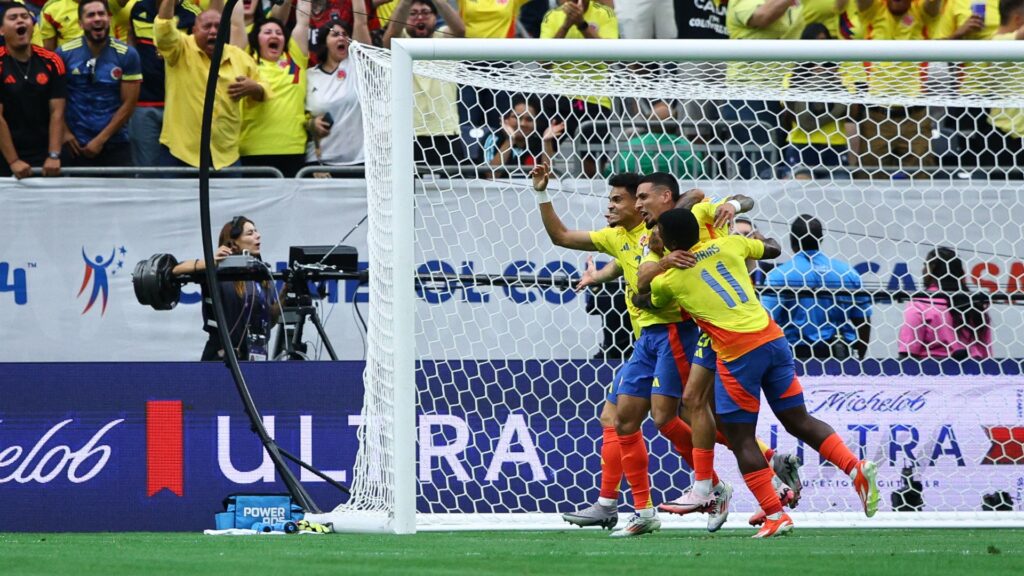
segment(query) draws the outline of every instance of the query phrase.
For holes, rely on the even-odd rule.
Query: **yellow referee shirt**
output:
[[[181,33],[175,26],[175,20],[157,17],[154,22],[154,34],[156,47],[165,60],[166,72],[166,97],[165,114],[160,142],[168,147],[175,157],[191,166],[198,167],[200,131],[205,89],[210,63],[209,57],[198,46],[193,36]],[[259,82],[265,91],[265,100],[274,97],[270,85],[260,79],[259,69],[254,60],[244,51],[234,45],[225,45],[216,92],[211,143],[213,165],[216,170],[232,164],[239,160],[239,145],[242,121],[241,103],[229,98],[227,88],[240,76],[246,76]]]

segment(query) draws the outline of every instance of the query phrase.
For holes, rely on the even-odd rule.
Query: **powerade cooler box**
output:
[[[225,511],[215,514],[216,530],[237,529],[251,529],[254,524],[261,523],[269,525],[289,521],[293,522],[303,519],[304,511],[300,506],[292,502],[290,495],[284,494],[233,494],[224,499]]]

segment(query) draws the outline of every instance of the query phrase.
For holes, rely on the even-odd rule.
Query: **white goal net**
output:
[[[1024,319],[1023,192],[1024,44],[998,44],[797,42],[741,43],[744,60],[713,44],[545,41],[496,43],[453,40],[403,43],[395,53],[359,46],[355,51],[366,131],[371,289],[364,414],[351,500],[329,515],[344,529],[348,518],[375,518],[397,532],[434,526],[488,528],[561,526],[558,515],[595,502],[599,490],[601,427],[596,417],[613,376],[632,346],[620,284],[580,294],[564,287],[564,279],[578,277],[588,256],[607,263],[609,256],[558,249],[546,235],[527,173],[536,163],[549,163],[556,177],[548,188],[554,208],[569,229],[596,230],[604,227],[610,174],[666,171],[717,200],[740,193],[755,199],[750,223],[785,246],[783,257],[752,272],[764,300],[794,346],[810,412],[831,424],[855,451],[878,462],[883,500],[875,525],[929,522],[1020,523],[1024,491],[1024,337],[1018,329]],[[860,505],[845,476],[787,434],[764,406],[758,435],[776,449],[801,455],[804,491],[796,523],[851,524]],[[645,426],[654,502],[672,499],[691,482],[688,468],[649,422]],[[726,448],[718,447],[715,467],[736,489],[734,527],[756,508]],[[816,222],[808,233],[791,239],[792,224],[802,214]],[[862,62],[897,52],[918,61]]]

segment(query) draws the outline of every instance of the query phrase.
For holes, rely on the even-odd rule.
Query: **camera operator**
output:
[[[280,314],[279,300],[274,293],[268,270],[267,281],[221,281],[219,288],[231,341],[239,360],[266,360],[270,329]],[[237,216],[222,226],[214,259],[218,264],[229,256],[247,254],[260,260],[261,236],[252,221],[243,216]],[[215,325],[212,307],[206,303],[206,287],[203,283],[203,329],[208,333],[208,339],[202,354],[201,361],[218,361],[224,358],[224,346]],[[177,276],[204,271],[206,267],[203,258],[182,262],[174,267],[172,273]]]

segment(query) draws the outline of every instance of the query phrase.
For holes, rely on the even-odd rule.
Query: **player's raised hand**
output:
[[[676,250],[664,255],[658,263],[662,270],[667,270],[671,268],[687,269],[696,266],[696,258],[691,252],[683,250]]]
[[[717,228],[727,225],[725,224],[732,225],[737,211],[736,207],[733,203],[725,202],[717,207],[714,217],[714,227]]]
[[[550,171],[548,165],[545,163],[540,163],[534,167],[530,174],[532,179],[533,187],[536,192],[545,192],[548,184],[550,176]]]
[[[588,256],[583,273],[581,276],[580,280],[575,287],[575,292],[579,293],[590,286],[598,284],[596,277],[597,271],[593,256]]]

